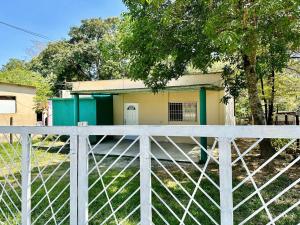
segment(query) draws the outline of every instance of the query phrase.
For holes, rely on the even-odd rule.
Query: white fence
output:
[[[239,127],[227,126],[101,126],[97,127],[89,126],[87,127],[0,127],[0,133],[3,140],[0,144],[0,224],[64,224],[78,225],[91,224],[140,224],[144,225],[157,224],[220,224],[224,225],[239,224],[272,224],[297,225],[300,221],[300,190],[299,151],[296,140],[300,138],[300,127],[292,126],[243,126]],[[277,151],[270,159],[260,159],[258,146],[265,139],[271,139]],[[201,150],[208,154],[208,159],[203,165],[196,162]],[[210,145],[206,148],[200,144],[199,137],[208,137]],[[15,142],[9,143],[9,134],[13,134]]]

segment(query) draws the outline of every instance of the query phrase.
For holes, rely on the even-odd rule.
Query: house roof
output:
[[[36,87],[31,85],[27,85],[12,83],[4,82],[0,82],[0,85],[4,85],[15,86],[29,88],[36,89]]]
[[[77,94],[94,94],[98,93],[105,94],[115,94],[133,92],[150,91],[150,89],[146,87],[142,81],[135,81],[128,79],[118,79],[116,80],[108,80],[94,81],[76,82],[72,82],[72,92],[70,93]],[[174,79],[170,81],[167,85],[166,89],[171,90],[196,89],[200,87],[206,87],[210,89],[223,89],[223,84],[222,79],[220,73],[213,73],[211,74],[195,74],[185,75],[176,80]]]

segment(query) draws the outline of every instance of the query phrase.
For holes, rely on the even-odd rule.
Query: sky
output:
[[[6,1],[2,1],[0,8],[0,21],[14,25],[43,35],[49,37],[51,41],[67,38],[69,27],[79,25],[81,20],[84,19],[98,17],[105,18],[119,15],[126,10],[122,0],[10,0]],[[38,43],[42,43],[41,46],[48,41],[13,29],[0,24],[0,67],[4,64],[11,58],[16,58],[26,60],[30,60],[31,50]]]

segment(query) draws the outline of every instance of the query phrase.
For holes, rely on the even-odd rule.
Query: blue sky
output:
[[[6,22],[46,36],[54,40],[58,40],[62,38],[66,38],[70,27],[79,24],[82,19],[97,17],[105,18],[119,15],[126,9],[121,0],[10,0],[6,1],[2,1],[1,8],[0,21]],[[37,38],[28,34],[12,29],[0,24],[0,67],[7,62],[9,58],[29,59],[28,50],[33,47],[35,42],[46,42],[45,40]]]

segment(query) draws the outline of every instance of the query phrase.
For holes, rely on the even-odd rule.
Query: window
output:
[[[14,96],[0,96],[0,114],[9,114],[16,113],[16,97]]]
[[[169,103],[169,121],[188,121],[192,122],[193,121],[197,121],[197,103],[193,102],[195,103]]]
[[[135,106],[131,106],[133,105],[129,106],[128,106],[127,110],[134,110],[132,111],[136,110]]]

